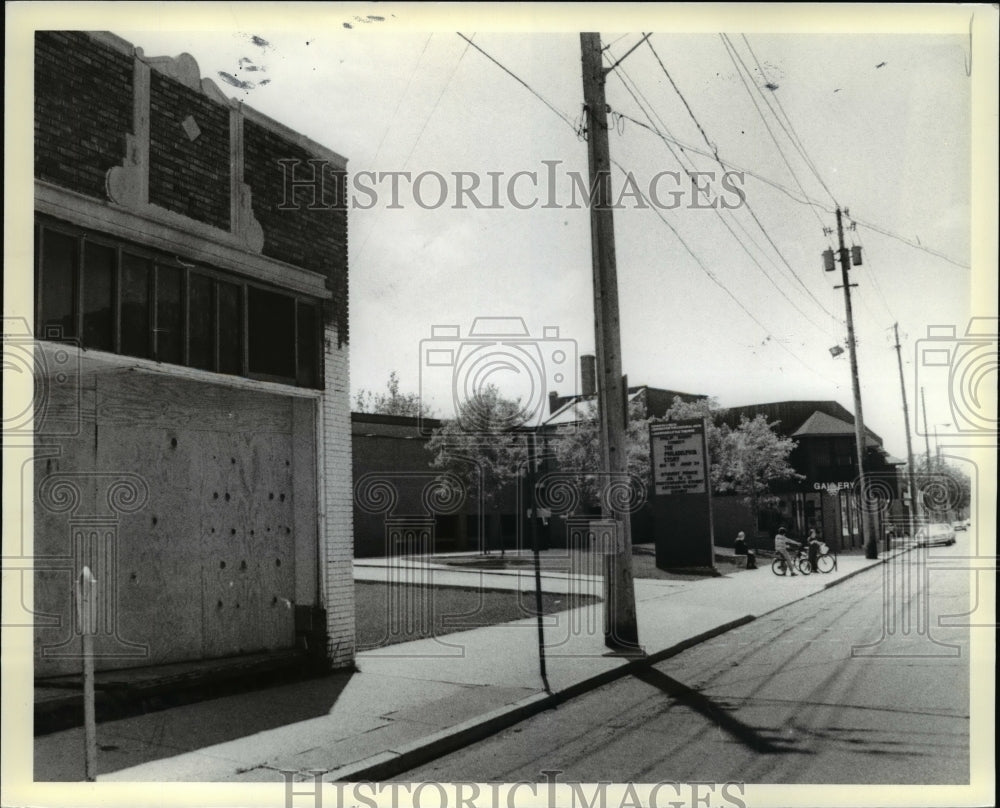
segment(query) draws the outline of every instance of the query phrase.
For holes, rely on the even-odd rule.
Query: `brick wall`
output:
[[[327,325],[324,335],[324,357],[326,389],[322,402],[321,462],[323,466],[324,492],[323,529],[325,557],[321,559],[325,589],[329,660],[334,667],[349,667],[353,664],[355,648],[355,629],[353,564],[353,510],[352,443],[349,401],[350,397],[348,351],[339,339],[335,328]]]
[[[230,109],[211,101],[203,95],[154,70],[150,74],[150,143],[149,202],[224,230],[230,230]],[[198,128],[197,136],[192,140],[181,124],[190,117]]]
[[[133,62],[132,58],[92,39],[82,32],[62,31],[38,31],[35,37],[35,177],[93,197],[106,199],[105,176],[110,168],[121,163],[125,153],[125,134],[132,129],[133,109],[132,100]]]
[[[337,326],[340,343],[348,340],[348,324],[346,172],[338,170],[327,161],[310,164],[317,157],[301,146],[253,121],[244,120],[244,177],[251,190],[254,214],[264,230],[265,238],[263,253],[267,256],[324,274],[334,297],[326,316]],[[298,165],[285,167],[279,160],[296,160]],[[295,182],[286,186],[286,171]]]

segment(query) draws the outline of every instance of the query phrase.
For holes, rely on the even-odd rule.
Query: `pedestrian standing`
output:
[[[821,543],[817,536],[815,529],[810,529],[808,537],[808,558],[811,571],[818,572],[818,558],[820,554],[820,549]]]

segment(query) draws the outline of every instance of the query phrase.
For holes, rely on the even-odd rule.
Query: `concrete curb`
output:
[[[629,675],[640,668],[655,664],[708,640],[751,622],[756,618],[751,614],[727,622],[647,656],[631,660],[617,667],[576,683],[555,693],[538,693],[420,739],[328,772],[322,778],[324,782],[384,781],[418,766],[487,738],[528,718],[611,682]]]
[[[883,558],[878,562],[844,574],[818,590],[758,615],[749,614],[727,622],[642,658],[633,659],[617,667],[583,680],[555,693],[539,693],[414,741],[328,772],[322,778],[324,782],[384,781],[445,755],[487,738],[526,719],[607,684],[630,675],[642,667],[653,665],[709,640],[833,587],[857,575],[882,566],[888,560]]]
[[[822,589],[817,591],[808,593],[797,599],[786,603],[755,616],[760,618],[771,614],[792,604],[816,595],[842,583],[847,580],[872,569],[881,568],[888,560],[888,558],[879,558],[877,562],[846,573],[824,585]]]

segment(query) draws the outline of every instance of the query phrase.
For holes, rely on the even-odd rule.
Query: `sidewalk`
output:
[[[763,562],[757,571],[730,572],[714,578],[635,581],[639,635],[647,656],[644,663],[608,654],[603,642],[603,605],[592,605],[544,617],[549,694],[540,676],[536,618],[395,645],[357,654],[357,670],[192,704],[98,725],[100,781],[284,782],[282,771],[298,771],[297,779],[310,779],[320,770],[324,781],[387,780],[425,761],[488,736],[527,717],[629,673],[635,665],[664,659],[689,647],[883,563],[844,555],[833,574],[775,578]],[[532,569],[479,571],[413,562],[389,566],[384,558],[355,561],[356,580],[384,580],[534,592]],[[83,730],[76,728],[36,738],[34,780],[83,780]],[[542,575],[542,590],[567,594],[600,594],[601,579],[548,572]]]

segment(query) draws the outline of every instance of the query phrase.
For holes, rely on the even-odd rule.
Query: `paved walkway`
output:
[[[540,675],[537,622],[534,618],[376,649],[358,654],[356,671],[202,702],[98,725],[100,781],[284,781],[283,771],[297,771],[296,779],[309,779],[322,770],[324,781],[385,780],[427,760],[480,739],[555,704],[629,673],[636,660],[609,655],[603,643],[603,605],[591,605],[544,617],[548,693]],[[656,661],[881,564],[858,556],[841,556],[835,572],[783,579],[773,576],[763,558],[757,571],[732,571],[719,577],[670,580],[636,579],[635,586],[640,640],[649,658]],[[533,571],[475,571],[446,566],[372,559],[355,562],[355,578],[534,592]],[[83,736],[81,727],[35,738],[35,781],[82,779]],[[574,596],[602,593],[600,578],[544,572],[542,590]]]

